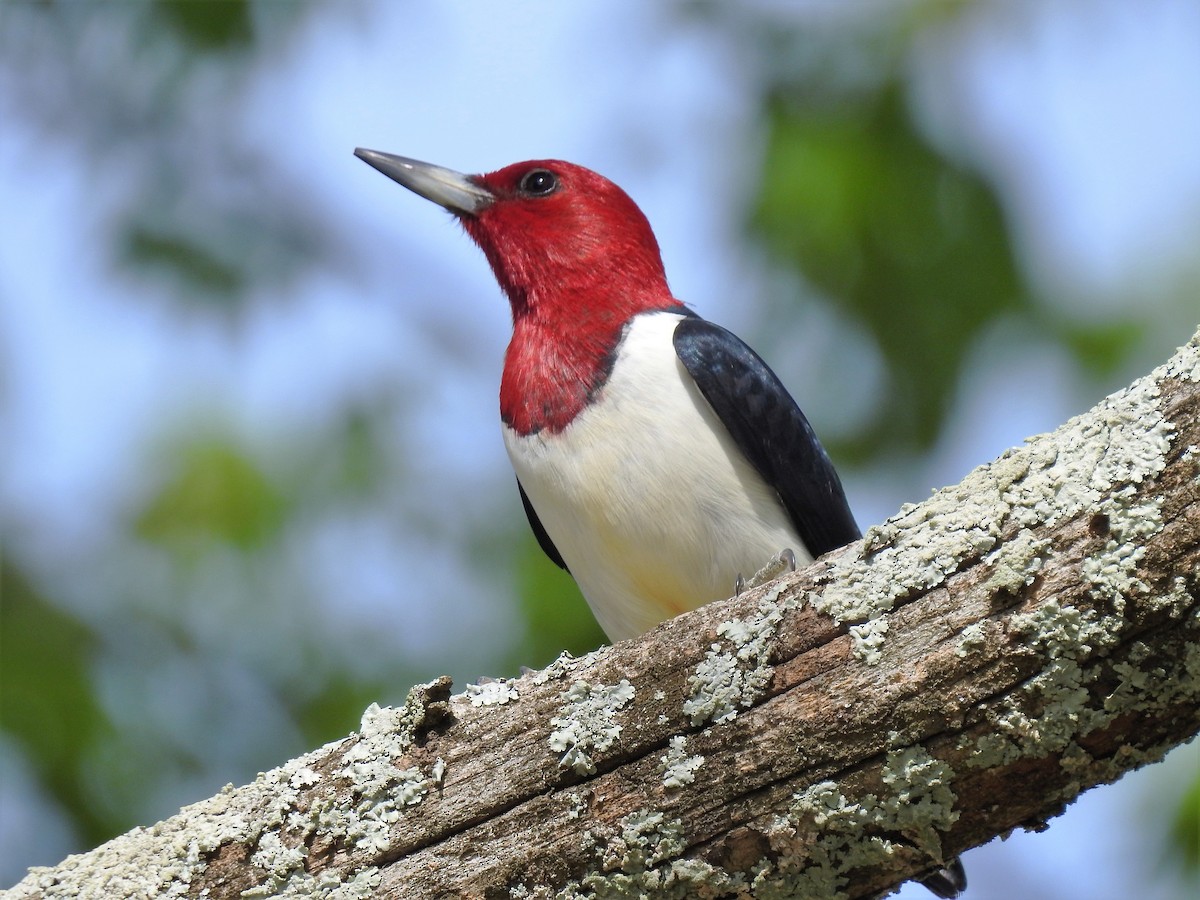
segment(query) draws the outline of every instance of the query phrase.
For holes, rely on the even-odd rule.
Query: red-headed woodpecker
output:
[[[506,353],[499,395],[503,435],[531,527],[547,556],[573,576],[607,636],[614,640],[634,636],[679,613],[730,595],[736,582],[788,547],[802,564],[860,537],[837,474],[803,413],[768,366],[738,337],[698,316],[670,294],[655,235],[643,213],[620,187],[586,168],[553,159],[517,163],[491,173],[473,176],[399,156],[358,148],[355,155],[402,185],[453,213],[486,256],[511,306],[514,332]],[[953,897],[965,884],[958,862],[924,883],[942,897]]]

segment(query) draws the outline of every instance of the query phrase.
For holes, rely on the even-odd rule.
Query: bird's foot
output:
[[[786,572],[795,572],[797,565],[796,556],[791,548],[783,550],[774,556],[761,568],[747,580],[739,573],[735,581],[735,596],[739,596],[746,590],[768,583]]]
[[[923,885],[938,897],[944,900],[952,900],[967,888],[967,880],[964,868],[960,859],[954,859],[943,868],[922,880]]]

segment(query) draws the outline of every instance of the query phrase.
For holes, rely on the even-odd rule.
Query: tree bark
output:
[[[451,897],[867,897],[1018,826],[1038,829],[1082,791],[1153,761],[1200,729],[1200,333],[1166,364],[1053,433],[1032,439],[798,573],[665,623],[648,634],[513,680],[475,686],[452,697],[448,677],[414,688],[402,709],[368,709],[361,731],[90,852],[30,873],[7,897]]]

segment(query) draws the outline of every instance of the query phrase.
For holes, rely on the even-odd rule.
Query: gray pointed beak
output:
[[[456,215],[475,215],[494,202],[495,196],[489,191],[472,181],[469,176],[443,167],[396,155],[361,148],[357,148],[353,154],[390,178],[422,197],[438,204]]]

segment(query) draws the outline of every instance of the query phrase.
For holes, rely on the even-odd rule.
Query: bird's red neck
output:
[[[660,294],[634,296],[625,305],[600,304],[599,308],[579,304],[586,313],[569,318],[528,314],[515,316],[512,340],[507,348],[500,390],[501,421],[523,436],[545,430],[555,434],[567,427],[603,387],[610,374],[624,330],[634,315],[655,310],[682,309],[682,305],[665,290]]]
[[[496,195],[496,201],[476,215],[462,219],[465,230],[483,250],[513,310],[513,337],[506,354],[500,397],[502,420],[520,434],[562,431],[603,386],[609,374],[624,327],[638,313],[683,307],[669,291],[656,238],[643,214],[622,190],[591,171],[554,160],[518,164],[476,179]],[[554,171],[561,187],[551,195],[533,199],[522,195],[516,182],[530,167]]]
[[[521,434],[563,431],[603,388],[614,366],[624,330],[635,316],[650,311],[684,308],[669,292],[657,241],[644,214],[620,187],[589,169],[562,160],[544,159],[516,163],[486,174],[467,175],[419,161],[360,149],[356,154],[398,182],[453,213],[485,255],[511,305],[514,327],[502,378],[500,397],[502,420]]]

